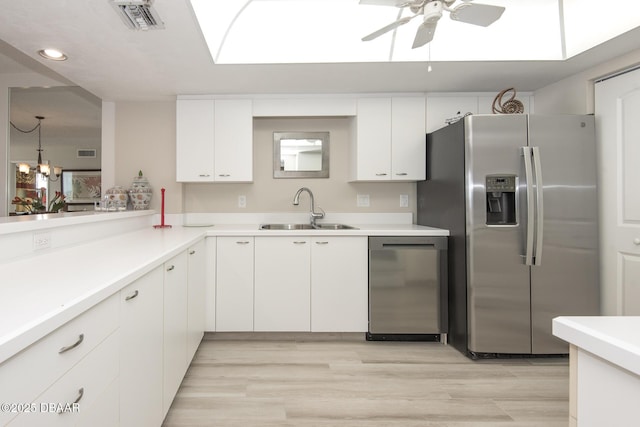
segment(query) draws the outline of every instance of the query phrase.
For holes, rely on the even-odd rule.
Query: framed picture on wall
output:
[[[96,201],[99,201],[101,196],[101,170],[69,170],[63,169],[61,177],[61,191],[68,205],[77,204],[92,204]]]

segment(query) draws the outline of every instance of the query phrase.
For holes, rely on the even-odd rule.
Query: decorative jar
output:
[[[143,176],[142,171],[140,171],[137,177],[134,177],[128,193],[134,210],[145,210],[149,209],[153,191],[146,177]]]
[[[127,192],[122,186],[115,186],[105,191],[105,199],[107,199],[107,210],[114,211],[122,211],[126,210],[128,197]]]

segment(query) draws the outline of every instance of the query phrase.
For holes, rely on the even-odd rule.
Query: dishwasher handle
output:
[[[426,249],[424,248],[436,249],[436,245],[434,243],[420,244],[422,243],[413,244],[391,243],[383,244],[381,249],[387,249],[391,250],[398,249]]]
[[[369,250],[387,250],[410,249],[435,250],[447,250],[447,236],[441,236],[432,237],[428,236],[415,236],[401,237],[397,236],[391,237],[382,236],[378,237],[369,237]]]

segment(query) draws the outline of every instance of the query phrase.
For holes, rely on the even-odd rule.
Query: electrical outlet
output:
[[[51,247],[51,232],[39,232],[33,234],[33,249],[36,250],[45,249]]]
[[[246,208],[246,196],[244,195],[239,195],[238,198],[238,207],[241,208]]]
[[[405,194],[401,194],[400,197],[400,207],[405,207],[403,208],[409,207],[409,196]]]
[[[358,194],[357,197],[357,207],[369,207],[370,205],[370,199],[369,195]]]

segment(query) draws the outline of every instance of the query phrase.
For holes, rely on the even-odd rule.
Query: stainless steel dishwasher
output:
[[[447,291],[447,237],[414,237],[369,237],[369,330],[366,340],[410,340],[439,341],[445,343],[448,328]]]

